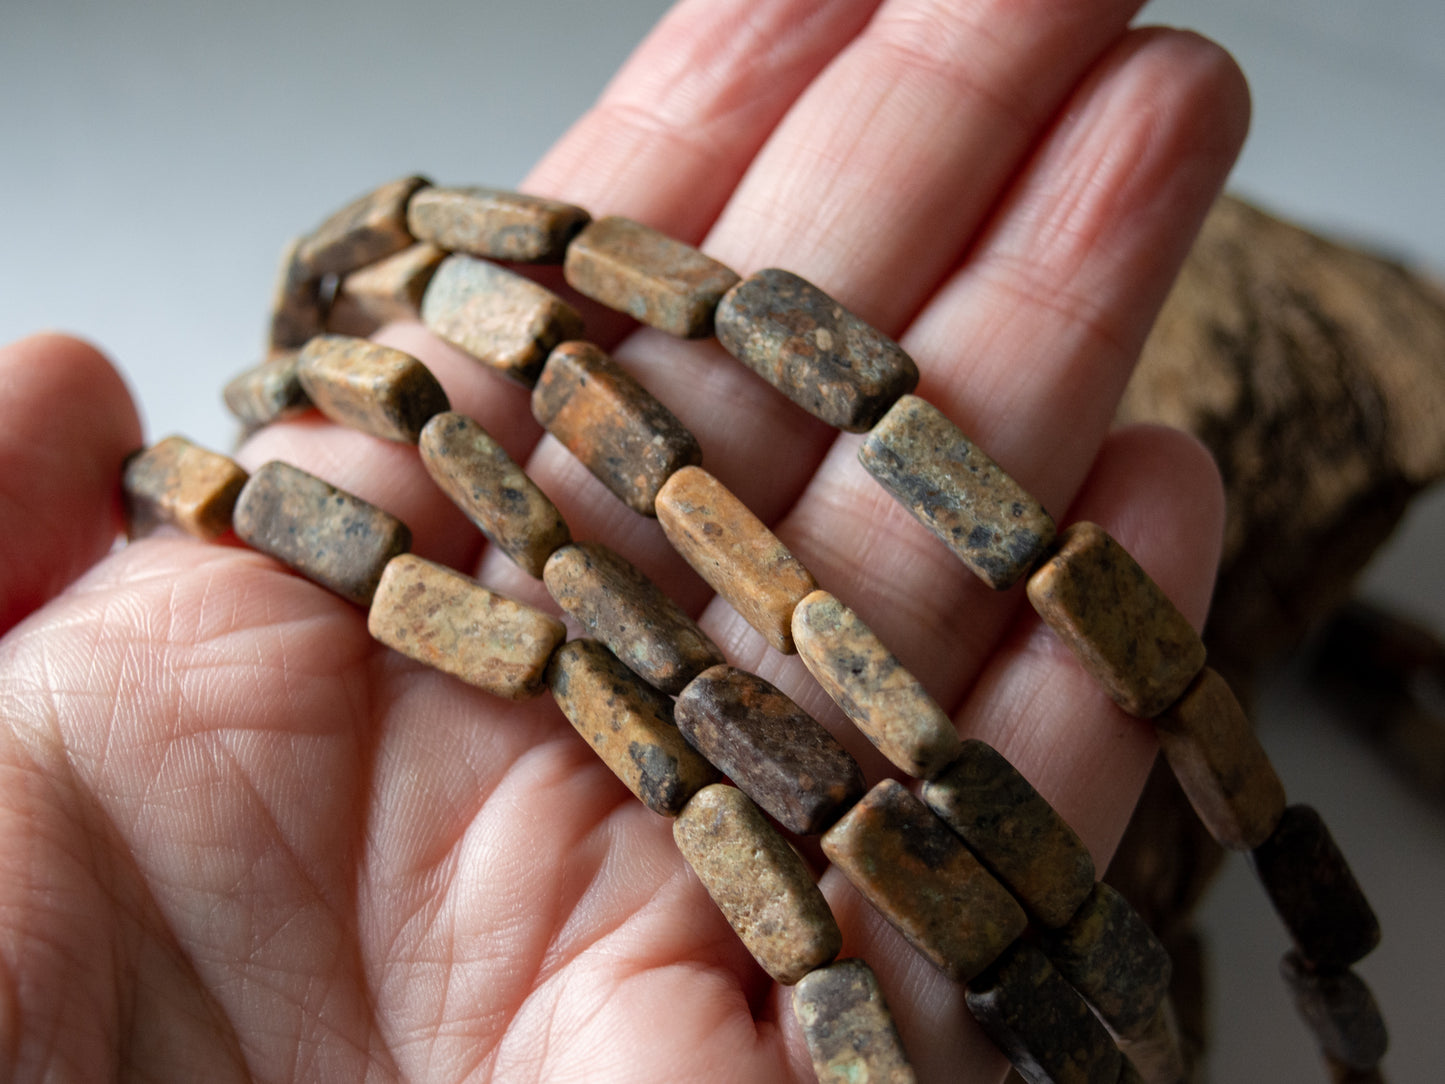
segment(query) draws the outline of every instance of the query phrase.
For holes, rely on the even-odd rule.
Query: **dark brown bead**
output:
[[[337,335],[324,335],[313,338],[301,352],[298,364],[298,377],[310,401],[326,416],[339,423],[386,440],[415,444],[424,425],[431,417],[449,409],[449,401],[439,382],[421,361],[404,352],[366,340]]]
[[[822,832],[864,792],[862,769],[824,727],[763,678],[723,664],[704,671],[680,692],[676,706],[677,725],[687,739],[756,802],[790,830],[803,835]]]
[[[268,344],[273,353],[299,348],[315,335],[324,331],[325,311],[322,299],[322,277],[310,269],[298,256],[303,239],[297,238],[290,241],[283,251],[273,290]]]
[[[326,329],[337,334],[367,337],[384,324],[395,321],[420,319],[421,301],[432,277],[448,253],[431,244],[415,244],[393,255],[348,274],[341,279],[326,315]]]
[[[447,188],[434,186],[417,193],[408,204],[408,223],[411,233],[420,240],[430,241],[446,250],[463,252],[480,257],[514,261],[560,263],[570,240],[591,218],[585,210],[567,203],[488,187]]]
[[[1388,1034],[1378,1006],[1367,984],[1353,970],[1320,973],[1313,970],[1298,953],[1291,952],[1282,959],[1281,971],[1301,1016],[1311,1028],[1322,1051],[1338,1063],[1356,1070],[1372,1070],[1385,1054],[1388,1044]]]
[[[1094,865],[1086,847],[1059,814],[1000,753],[980,740],[964,741],[959,758],[941,775],[923,788],[923,799],[961,838],[995,875],[1019,897],[1029,911],[1048,927],[1066,925],[1094,886]]]
[[[122,482],[128,536],[141,538],[163,523],[173,525],[200,539],[213,540],[230,530],[235,502],[248,477],[245,471],[229,458],[199,446],[182,437],[173,435],[130,457],[125,463]]]
[[[430,183],[422,176],[409,176],[385,184],[353,201],[327,219],[302,241],[297,252],[298,261],[315,277],[330,274],[344,275],[400,251],[414,242],[406,226],[406,206],[413,194]]]
[[[1314,967],[1324,970],[1340,970],[1366,956],[1379,942],[1380,930],[1377,918],[1319,814],[1307,805],[1288,806],[1271,837],[1250,853],[1252,866],[1303,957]]]
[[[642,678],[665,693],[676,694],[698,674],[725,661],[723,654],[690,617],[630,562],[599,543],[580,543],[559,547],[547,561],[542,575],[549,591],[560,606]]]
[[[233,516],[236,534],[250,546],[277,559],[314,582],[359,605],[369,606],[387,562],[410,548],[410,531],[402,522],[378,508],[288,464],[272,461],[257,469],[240,493]]]
[[[797,404],[829,424],[854,432],[868,431],[898,399],[915,388],[920,377],[916,365],[897,343],[853,314],[815,286],[789,271],[769,269],[758,272],[732,288],[723,298],[716,313],[716,334],[724,348]]]
[[[696,438],[669,410],[596,345],[581,341],[565,343],[553,350],[534,388],[531,403],[534,417],[616,495],[639,514],[654,516],[657,493],[670,476],[682,467],[701,463],[702,453]]]
[[[792,994],[793,1011],[802,1028],[818,1084],[915,1084],[917,1078],[909,1063],[893,1019],[872,970],[862,959],[846,959],[815,970],[799,981]]]
[[[872,905],[924,956],[956,981],[968,981],[990,964],[1028,926],[1026,914],[1004,887],[990,875],[950,829],[918,799],[894,779],[881,781],[825,834],[821,842],[825,854]]]
[[[312,406],[298,378],[299,351],[287,352],[239,374],[226,385],[222,396],[230,412],[249,429],[261,427],[279,419],[303,412]]]
[[[971,982],[965,999],[971,1012],[1028,1084],[1117,1084],[1125,1065],[1121,1053],[1084,1002],[1038,949],[1018,941],[987,971]]]

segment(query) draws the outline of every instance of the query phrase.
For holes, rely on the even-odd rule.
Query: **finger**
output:
[[[141,429],[136,410],[120,376],[103,356],[83,342],[57,335],[40,335],[0,348],[0,524],[0,634],[50,598],[109,550],[120,527],[119,482],[124,458],[141,445]]]

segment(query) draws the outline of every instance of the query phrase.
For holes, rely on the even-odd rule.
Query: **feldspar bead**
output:
[[[796,649],[811,673],[866,737],[899,768],[917,777],[933,777],[959,755],[960,742],[952,721],[859,617],[828,592],[819,590],[807,595],[794,610],[791,627]]]
[[[556,651],[546,679],[559,707],[610,770],[651,810],[665,816],[677,816],[699,789],[719,780],[718,772],[681,736],[673,721],[672,700],[637,677],[600,643],[583,639],[568,642]]]
[[[486,187],[433,187],[417,193],[408,205],[408,222],[411,233],[420,240],[429,241],[449,251],[459,251],[480,257],[515,261],[560,263],[570,240],[591,218],[585,210],[567,203]]]
[[[841,946],[841,934],[831,910],[802,859],[742,792],[731,786],[716,784],[700,789],[673,823],[673,834],[678,848],[754,958],[776,981],[789,986],[834,959]]]
[[[301,242],[297,257],[314,277],[330,274],[344,275],[400,251],[414,243],[406,225],[406,207],[412,195],[430,183],[422,176],[409,176],[385,184],[355,200],[329,217]]]
[[[1028,596],[1036,611],[1119,705],[1129,714],[1150,719],[1159,714],[1184,692],[1205,664],[1205,647],[1191,625],[1120,544],[1094,523],[1078,522],[1062,534],[1060,549],[1028,581]]]
[[[386,440],[415,444],[425,423],[433,416],[449,409],[447,396],[434,376],[422,362],[407,353],[365,340],[337,335],[322,335],[312,339],[300,353],[297,375],[309,399],[324,415],[339,423]]]
[[[1187,1084],[1189,1075],[1174,1020],[1171,1003],[1167,1000],[1135,1038],[1119,1038],[1118,1047],[1127,1060],[1126,1075],[1121,1076],[1119,1084]]]
[[[922,789],[926,804],[953,829],[999,880],[1009,887],[1032,914],[1047,926],[1061,926],[1069,922],[1078,907],[1094,888],[1094,864],[1082,841],[1057,812],[1002,755],[981,740],[964,741],[960,756],[943,774]]]
[[[433,332],[508,376],[529,386],[534,382],[550,351],[562,341],[581,338],[584,323],[576,311],[543,287],[505,268],[462,254],[453,254],[443,261],[428,286],[422,304],[422,318]]]
[[[985,973],[972,982],[966,996],[967,1006],[986,1032],[1008,1057],[1018,1072],[1030,1084],[1116,1084],[1125,1065],[1121,1053],[1084,1002],[1037,948],[1018,941]]]
[[[717,338],[726,350],[811,414],[832,425],[853,432],[867,432],[898,399],[915,388],[920,377],[915,363],[894,341],[847,310],[815,286],[791,272],[767,268],[733,287],[719,304],[716,317]]]
[[[801,1025],[819,1084],[915,1084],[916,1077],[903,1048],[896,1026],[871,968],[862,959],[845,959],[814,971],[799,981],[792,994],[794,1014]]]
[[[864,792],[864,780],[860,766],[825,728],[763,678],[730,666],[718,665],[703,672],[680,692],[676,705],[676,723],[691,744],[790,831],[803,835],[821,833]]]
[[[135,539],[149,533],[162,523],[174,525],[192,535],[210,541],[231,529],[233,508],[248,475],[229,458],[199,446],[182,437],[173,435],[130,457],[124,465],[122,490],[125,504],[128,536]]]
[[[658,493],[655,507],[658,520],[670,543],[701,577],[779,651],[788,654],[795,652],[790,623],[796,604],[818,587],[812,575],[775,535],[728,489],[700,467],[686,467],[673,474]]]
[[[897,928],[910,943],[951,978],[966,983],[986,967],[1028,926],[1026,914],[1005,888],[988,873],[947,826],[896,780],[881,781],[825,834],[821,844],[826,855],[889,922]]]
[[[658,490],[681,467],[700,464],[702,453],[695,436],[662,404],[596,345],[581,341],[564,343],[552,351],[532,393],[532,415],[622,501],[639,513],[652,517]]]
[[[676,695],[698,674],[725,661],[723,654],[690,617],[629,561],[599,543],[580,543],[559,547],[547,561],[542,575],[549,591],[558,604],[638,675],[663,692]]]
[[[1131,1038],[1144,1034],[1167,995],[1172,967],[1168,954],[1133,907],[1110,885],[1100,882],[1067,925],[1057,929],[1040,931],[1040,945],[1059,972],[1087,999],[1116,1034]]]
[[[462,414],[447,412],[435,415],[422,430],[419,440],[422,462],[435,483],[488,538],[519,565],[536,578],[542,576],[547,559],[559,547],[570,542],[570,531],[557,508],[504,450],[479,424]]]
[[[948,546],[965,565],[991,587],[1002,591],[1014,585],[1040,561],[1055,537],[1055,523],[1041,505],[962,433],[941,411],[923,399],[910,395],[902,397],[873,429],[858,450],[861,464],[904,508]]]
[[[393,321],[419,319],[422,299],[432,277],[448,253],[434,245],[423,243],[412,245],[393,255],[348,274],[341,279],[326,315],[326,329],[331,332],[361,337],[367,336],[383,325]]]
[[[566,252],[564,272],[567,282],[578,292],[642,322],[678,336],[696,338],[712,335],[714,314],[720,297],[739,280],[734,272],[694,248],[632,220],[613,215],[591,222],[573,239]]]
[[[1250,850],[1264,842],[1276,826],[1286,804],[1285,789],[1226,680],[1207,666],[1184,695],[1154,720],[1162,750],[1174,774],[1204,825],[1220,844],[1238,850]]]
[[[320,275],[312,271],[298,256],[303,240],[295,237],[284,247],[272,296],[269,344],[272,354],[297,348],[324,330],[325,314],[321,293],[322,283]]]
[[[1388,1034],[1377,1004],[1367,984],[1351,970],[1321,973],[1312,970],[1299,953],[1291,952],[1282,959],[1281,972],[1292,994],[1299,1013],[1311,1028],[1322,1051],[1342,1065],[1356,1070],[1370,1070],[1379,1063],[1388,1045]]]
[[[1380,931],[1378,920],[1319,814],[1307,805],[1288,806],[1270,838],[1250,853],[1252,866],[1303,957],[1318,970],[1339,970],[1363,958],[1379,943]]]
[[[222,396],[230,412],[249,429],[259,428],[279,419],[305,411],[311,405],[300,382],[298,374],[299,350],[284,353],[239,374],[226,385]]]
[[[368,629],[374,638],[409,657],[503,698],[521,700],[540,692],[549,659],[566,634],[565,626],[556,618],[495,593],[454,570],[405,553],[388,562],[369,610]]]
[[[312,581],[359,605],[369,606],[387,562],[410,549],[410,530],[399,520],[371,504],[288,464],[271,460],[253,474],[237,500],[233,518],[236,534],[248,545],[279,560]]]

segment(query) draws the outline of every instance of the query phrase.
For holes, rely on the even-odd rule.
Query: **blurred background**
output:
[[[281,243],[367,187],[407,172],[422,172],[444,183],[510,185],[589,102],[667,4],[664,0],[422,0],[412,3],[264,0],[216,6],[175,0],[2,0],[0,15],[0,201],[6,215],[0,262],[0,342],[46,327],[74,331],[100,344],[125,371],[153,438],[178,430],[217,449],[229,446],[235,430],[218,397],[224,379],[260,359],[264,314]],[[1375,247],[1445,278],[1445,216],[1440,209],[1445,150],[1445,5],[1435,0],[1155,0],[1141,19],[1198,29],[1234,51],[1254,86],[1255,116],[1251,139],[1230,186],[1234,191],[1312,229]],[[1396,1081],[1439,1080],[1441,986],[1445,957],[1437,910],[1445,894],[1445,810],[1395,777],[1297,671],[1288,667],[1267,685],[1260,713],[1261,735],[1295,799],[1321,808],[1380,912],[1386,941],[1360,968],[1384,1007],[1394,1038],[1386,1073]],[[1232,860],[1203,907],[1214,984],[1212,1080],[1281,1082],[1324,1079],[1311,1040],[1294,1016],[1275,968],[1287,942],[1242,860]],[[1442,631],[1445,621],[1445,492],[1423,497],[1362,581],[1361,593]]]

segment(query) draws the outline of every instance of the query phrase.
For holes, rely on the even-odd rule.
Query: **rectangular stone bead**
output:
[[[954,552],[966,566],[992,588],[1000,591],[1013,586],[1043,558],[1055,537],[1055,523],[1038,502],[975,445],[938,408],[914,395],[901,397],[866,437],[857,454],[862,465],[904,508]]]
[[[338,335],[323,335],[313,338],[300,353],[297,376],[311,403],[331,420],[385,440],[415,444],[425,423],[433,416],[449,409],[449,401],[439,382],[421,361],[402,351],[362,339]]]
[[[558,509],[496,441],[476,421],[458,413],[446,412],[435,415],[423,428],[418,441],[423,464],[435,483],[490,541],[533,576],[541,578],[548,556],[571,540],[570,531]]]
[[[989,874],[949,828],[919,800],[894,779],[881,781],[822,837],[822,850],[867,900],[925,957],[956,981],[967,982],[995,960],[1029,923],[1023,910],[1003,886]]]
[[[339,334],[366,337],[388,322],[419,319],[422,299],[432,277],[448,253],[433,245],[420,242],[342,277],[326,314],[326,330]]]
[[[692,247],[632,220],[614,215],[590,222],[567,247],[564,268],[565,279],[577,292],[649,325],[684,338],[698,338],[712,335],[715,309],[722,295],[739,280],[735,272]]]
[[[779,690],[760,677],[727,665],[718,665],[703,672],[683,689],[676,702],[676,722],[688,741],[783,826],[802,836],[821,832],[862,795],[865,783],[860,766],[825,728]]]
[[[923,788],[923,800],[1045,926],[1065,926],[1094,887],[1094,864],[1082,841],[1057,812],[1002,755],[986,743],[972,739],[963,743],[960,756],[947,770]]]
[[[793,612],[799,602],[818,587],[812,575],[792,553],[733,493],[700,467],[686,467],[673,474],[658,493],[655,508],[658,520],[669,542],[694,570],[778,651],[788,655],[795,651],[791,628]]]
[[[1171,1004],[1168,999],[1135,1037],[1116,1040],[1120,1050],[1129,1064],[1126,1068],[1132,1070],[1132,1075],[1121,1075],[1120,1084],[1134,1081],[1138,1084],[1186,1084],[1189,1076]]]
[[[808,412],[834,426],[856,433],[868,431],[900,397],[914,390],[920,378],[916,365],[897,343],[850,312],[817,287],[791,272],[766,268],[736,285],[723,297],[716,312],[716,337],[727,351]]]
[[[322,298],[322,277],[306,265],[299,255],[303,242],[302,238],[294,238],[284,247],[273,289],[268,343],[272,353],[291,350],[302,346],[313,336],[324,331],[325,309]]]
[[[906,1055],[895,1024],[875,976],[863,959],[845,959],[812,972],[798,982],[792,993],[793,1011],[803,1031],[818,1084],[916,1084],[916,1076]]]
[[[697,792],[672,824],[677,847],[755,960],[774,980],[785,985],[795,984],[811,971],[834,960],[841,946],[841,933],[830,908],[801,857],[738,788],[723,784],[713,784]]]
[[[1319,970],[1341,970],[1372,952],[1381,937],[1378,920],[1318,812],[1306,805],[1288,806],[1270,838],[1250,853],[1251,864],[1277,912],[1305,960]]]
[[[659,690],[676,695],[701,672],[726,661],[723,654],[689,616],[638,569],[615,552],[596,542],[560,546],[547,561],[542,576],[551,596],[595,638],[601,641],[630,669]]]
[[[433,187],[418,192],[408,204],[408,225],[413,236],[451,251],[457,251],[480,257],[511,261],[560,263],[570,240],[591,218],[584,209],[570,204],[520,193],[479,186],[475,187]]]
[[[1124,1059],[1109,1036],[1081,998],[1038,949],[1018,941],[988,971],[971,983],[966,995],[966,1006],[1028,1084],[1117,1084],[1125,1068]]]
[[[173,525],[198,538],[212,540],[230,531],[235,502],[247,479],[247,472],[227,457],[204,448],[174,434],[126,459],[122,481],[128,536],[141,538],[163,523]]]
[[[1282,959],[1281,972],[1299,1013],[1311,1029],[1322,1051],[1335,1062],[1354,1070],[1364,1071],[1375,1069],[1388,1048],[1388,1034],[1378,1006],[1368,986],[1353,970],[1318,973],[1297,953],[1291,952]]]
[[[1057,552],[1028,580],[1028,596],[1035,610],[1118,704],[1131,715],[1151,719],[1171,705],[1188,688],[1205,663],[1205,646],[1191,625],[1133,558],[1098,525],[1081,521],[1066,529]]]
[[[302,240],[297,253],[298,259],[313,276],[318,277],[328,274],[344,275],[398,252],[415,242],[406,226],[406,208],[411,197],[431,182],[420,176],[408,176],[385,184],[358,198],[336,212]]]
[[[571,640],[555,652],[546,680],[562,712],[605,764],[649,809],[664,816],[676,817],[698,790],[719,780],[718,772],[683,737],[674,724],[672,700],[637,677],[596,640]]]
[[[1237,850],[1250,850],[1264,842],[1275,828],[1286,805],[1286,792],[1244,711],[1224,678],[1207,666],[1183,695],[1154,720],[1161,748],[1175,776],[1203,824],[1221,845]]]
[[[1094,1007],[1113,1032],[1129,1039],[1143,1034],[1167,997],[1172,969],[1169,955],[1135,909],[1111,886],[1100,881],[1066,926],[1040,931],[1040,945],[1056,968]]]
[[[457,571],[405,553],[390,560],[384,571],[369,610],[368,629],[374,638],[402,654],[500,697],[517,701],[540,693],[551,654],[566,637],[566,628],[558,619],[491,591]]]
[[[581,338],[584,329],[581,316],[552,292],[526,278],[504,268],[463,254],[453,254],[443,261],[430,281],[422,302],[422,319],[432,331],[496,370],[531,387],[552,349],[563,341]]]
[[[960,742],[952,721],[859,617],[828,592],[818,589],[804,598],[794,610],[791,626],[796,649],[810,672],[865,736],[897,767],[917,777],[933,777],[950,764],[960,754]]]
[[[300,351],[288,351],[237,375],[223,389],[223,399],[228,409],[248,430],[262,427],[276,420],[303,412],[311,405],[300,382],[297,371]]]
[[[236,534],[248,545],[279,560],[308,579],[361,606],[369,606],[386,565],[394,557],[410,549],[410,530],[399,520],[371,504],[297,468],[272,460],[255,472],[241,491],[233,517]]]
[[[531,404],[534,417],[623,502],[642,515],[654,516],[657,491],[680,468],[701,463],[702,453],[697,440],[682,422],[597,346],[587,341],[565,342],[552,351],[533,390]]]

